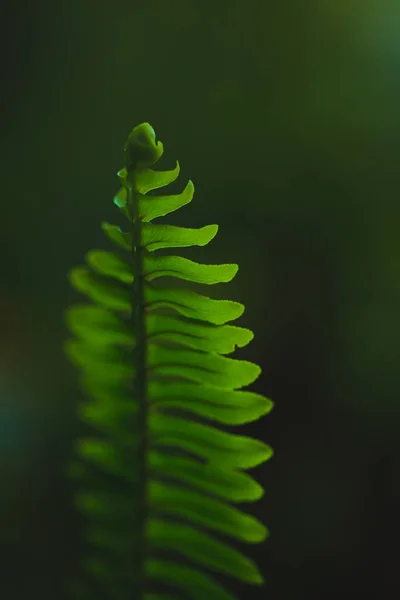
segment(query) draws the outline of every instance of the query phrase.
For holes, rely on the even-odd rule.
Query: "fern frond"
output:
[[[70,284],[92,302],[74,305],[66,311],[67,326],[73,335],[65,344],[66,355],[81,369],[81,384],[87,398],[79,407],[79,417],[91,426],[92,434],[76,442],[76,457],[70,466],[69,475],[77,480],[76,504],[87,520],[84,535],[88,553],[83,563],[90,579],[75,588],[77,597],[97,599],[100,588],[105,597],[121,600],[204,600],[234,600],[234,596],[220,585],[211,572],[223,574],[250,584],[262,584],[259,568],[228,541],[258,543],[267,538],[267,528],[253,517],[240,511],[234,504],[259,500],[264,490],[245,470],[258,466],[272,456],[271,448],[259,440],[221,430],[220,425],[238,425],[254,421],[271,411],[272,401],[259,394],[241,390],[255,381],[261,370],[256,364],[226,356],[253,340],[252,331],[228,324],[243,314],[243,304],[225,300],[216,300],[183,287],[167,287],[155,282],[165,276],[207,285],[232,281],[239,268],[234,264],[215,265],[201,264],[176,255],[158,255],[156,250],[206,245],[217,235],[217,224],[194,229],[152,223],[154,219],[167,215],[192,201],[194,190],[191,180],[180,194],[162,195],[148,194],[177,180],[180,164],[168,172],[151,169],[164,152],[151,126],[145,122],[132,130],[125,147],[125,166],[118,174],[122,186],[113,201],[130,222],[129,232],[107,222],[101,224],[106,237],[118,247],[117,251],[90,250],[86,255],[86,264],[70,270]]]

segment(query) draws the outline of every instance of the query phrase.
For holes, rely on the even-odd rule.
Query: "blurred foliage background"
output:
[[[174,215],[173,223],[195,227],[219,222],[220,233],[210,247],[195,252],[199,261],[240,263],[240,274],[226,289],[221,285],[220,296],[245,302],[247,309],[239,324],[256,330],[255,342],[237,355],[260,363],[264,372],[253,388],[276,401],[271,415],[245,428],[248,433],[271,443],[277,455],[255,472],[267,492],[254,511],[270,527],[271,537],[263,546],[248,549],[266,574],[264,589],[237,588],[242,597],[278,599],[400,598],[394,516],[400,498],[398,471],[400,316],[399,158],[400,150],[400,4],[395,0],[145,0],[14,0],[0,5],[2,70],[0,164],[2,190],[0,252],[0,597],[9,600],[31,597],[66,599],[65,581],[80,559],[79,518],[74,511],[64,467],[81,427],[74,414],[79,396],[74,372],[62,354],[64,308],[78,299],[67,283],[66,270],[81,261],[86,250],[104,244],[100,221],[122,222],[111,200],[118,187],[116,172],[122,165],[122,147],[132,126],[148,120],[166,147],[161,167],[170,168],[177,158],[183,167],[177,190],[191,177],[197,187],[194,202]]]

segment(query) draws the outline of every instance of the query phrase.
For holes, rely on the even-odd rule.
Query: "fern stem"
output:
[[[148,416],[147,393],[147,375],[146,336],[144,306],[143,250],[141,238],[141,224],[138,212],[138,203],[135,191],[134,174],[129,177],[130,188],[129,193],[129,205],[131,210],[133,271],[135,275],[133,287],[132,317],[136,343],[134,354],[136,373],[134,381],[134,390],[135,400],[138,404],[138,409],[136,427],[140,437],[137,449],[137,456],[139,476],[138,498],[137,499],[138,513],[135,518],[136,524],[139,523],[139,540],[137,552],[138,589],[133,591],[133,597],[138,600],[144,597],[145,589],[145,584],[146,538],[145,530],[147,519],[147,420]]]

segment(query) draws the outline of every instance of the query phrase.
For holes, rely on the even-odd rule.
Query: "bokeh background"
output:
[[[103,245],[102,220],[123,224],[111,200],[118,187],[116,172],[122,165],[122,147],[132,126],[149,120],[166,149],[160,166],[170,168],[179,159],[182,171],[177,190],[191,177],[197,187],[194,202],[174,215],[173,223],[195,227],[219,222],[221,232],[209,247],[195,252],[201,262],[239,262],[239,275],[220,295],[246,304],[240,324],[256,331],[255,341],[236,355],[260,363],[264,372],[252,389],[275,400],[273,413],[244,430],[272,444],[276,457],[254,472],[267,491],[253,512],[269,525],[271,536],[263,546],[248,548],[265,575],[265,588],[235,587],[242,598],[282,600],[348,598],[386,599],[400,597],[396,519],[400,499],[397,442],[399,432],[400,292],[400,108],[400,3],[396,0],[65,0],[14,0],[0,4],[1,90],[0,380],[0,598],[66,598],[65,582],[79,560],[79,520],[73,507],[64,467],[81,426],[74,415],[79,396],[74,372],[62,354],[64,308],[78,299],[66,281],[67,269],[81,262],[86,250]]]

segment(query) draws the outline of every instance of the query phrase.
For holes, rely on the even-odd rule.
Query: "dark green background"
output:
[[[395,0],[162,0],[14,0],[1,4],[1,90],[0,385],[0,597],[9,600],[26,598],[65,599],[65,580],[79,561],[78,521],[63,470],[80,427],[74,415],[78,396],[74,372],[62,355],[63,309],[77,298],[65,279],[68,268],[80,262],[86,250],[104,244],[99,225],[102,220],[123,224],[111,200],[118,187],[116,172],[122,165],[122,146],[132,126],[148,120],[166,147],[161,166],[172,167],[179,158],[183,171],[176,190],[193,178],[197,190],[193,203],[172,216],[168,222],[195,227],[218,222],[221,230],[211,246],[184,254],[204,262],[238,262],[241,270],[232,284],[220,287],[219,296],[244,302],[247,310],[239,323],[256,331],[254,343],[236,355],[260,363],[264,372],[252,388],[275,400],[274,412],[244,431],[271,443],[277,455],[255,471],[267,492],[254,511],[270,527],[271,537],[264,545],[248,548],[266,576],[264,589],[237,588],[241,598],[282,600],[356,598],[387,599],[400,596],[394,527],[399,498],[397,438],[399,427],[400,298],[399,175],[400,141],[400,4]]]

